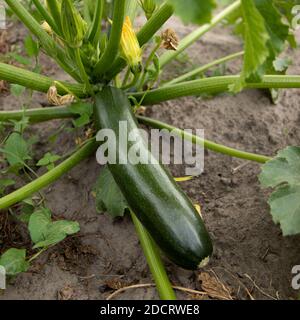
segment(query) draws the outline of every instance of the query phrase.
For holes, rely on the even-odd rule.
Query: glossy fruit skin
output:
[[[159,164],[119,164],[117,160],[117,164],[109,164],[108,167],[130,207],[151,235],[157,244],[170,259],[176,264],[186,269],[196,270],[203,261],[211,256],[213,249],[210,237],[199,214],[189,199],[180,188],[165,168]],[[101,92],[96,95],[95,110],[94,110],[96,126],[100,129],[111,129],[116,133],[117,137],[116,153],[118,158],[119,139],[124,133],[119,134],[119,121],[126,121],[128,130],[137,129],[138,125],[135,117],[132,111],[129,101],[125,94],[119,89],[111,87],[106,87]],[[133,143],[128,141],[128,151]],[[150,152],[145,143],[146,152]]]

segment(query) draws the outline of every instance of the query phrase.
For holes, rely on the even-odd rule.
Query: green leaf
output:
[[[63,220],[52,222],[51,219],[51,214],[50,210],[46,208],[42,208],[33,213],[30,217],[28,227],[32,241],[35,243],[34,249],[47,247],[58,243],[63,240],[69,235],[76,233],[80,230],[79,223],[71,221]]]
[[[91,120],[89,115],[88,114],[84,114],[78,118],[74,120],[73,121],[74,126],[77,128],[83,127],[84,126],[88,124]]]
[[[5,153],[6,157],[7,160],[11,167],[12,166],[19,165],[23,166],[25,161],[30,159],[28,147],[26,142],[19,133],[13,132],[7,139],[4,147],[5,148],[0,150]]]
[[[202,24],[210,22],[212,15],[213,10],[216,6],[216,2],[213,0],[207,0],[203,1],[195,0],[168,0],[174,6],[175,14],[181,18],[184,23],[191,23]]]
[[[90,117],[93,113],[93,106],[91,103],[81,102],[77,102],[72,104],[67,108],[74,114],[82,115],[84,114],[88,114]]]
[[[116,183],[112,175],[107,167],[102,169],[102,170],[99,176],[95,187],[96,197],[96,208],[99,213],[105,211],[109,214],[114,218],[124,216],[125,212],[129,207],[124,197]]]
[[[48,170],[50,170],[54,168],[54,166],[55,162],[61,159],[61,156],[53,154],[52,154],[49,152],[45,154],[43,158],[38,161],[37,166],[46,166]]]
[[[13,119],[9,120],[10,122],[14,124],[14,130],[12,130],[21,134],[23,133],[25,129],[29,126],[30,120],[28,116],[27,118],[24,114],[25,114],[25,110],[24,109],[24,113],[22,117],[20,120],[15,120]]]
[[[33,40],[33,38],[29,35],[25,37],[24,44],[27,53],[29,57],[37,57],[39,53],[39,46],[37,42]]]
[[[51,212],[50,210],[46,208],[42,208],[31,214],[28,227],[31,239],[34,243],[37,243],[44,240],[46,235],[48,226],[51,222]]]
[[[2,196],[3,195],[6,188],[15,184],[15,181],[11,179],[0,179],[0,196]]]
[[[31,65],[32,61],[31,60],[24,57],[15,52],[12,52],[8,55],[11,57],[17,61],[17,62],[26,66],[27,66]]]
[[[26,260],[26,250],[24,249],[19,249],[11,248],[1,255],[0,260],[0,265],[4,267],[7,275],[12,276],[19,274],[17,273],[25,272],[29,269],[29,264]]]
[[[259,179],[263,187],[271,187],[275,189],[270,198],[269,201],[272,216],[275,223],[279,223],[284,235],[292,235],[300,233],[300,147],[287,147],[287,148],[279,152],[277,156],[262,166],[262,171],[259,177]]]
[[[26,88],[23,86],[16,84],[11,84],[10,87],[11,94],[15,96],[15,97],[19,97],[20,96],[25,92]]]
[[[38,248],[42,248],[57,244],[58,243],[65,239],[68,235],[71,235],[77,233],[80,229],[78,222],[69,221],[63,220],[59,221],[53,222],[52,223],[48,225],[46,232],[44,235],[44,240],[39,242],[35,244],[34,249]]]
[[[284,236],[300,234],[300,185],[295,185],[291,186],[289,185],[278,187],[278,188],[271,196],[269,202],[274,222],[280,225]]]
[[[266,28],[264,19],[258,9],[257,9],[253,0],[242,0],[241,5],[243,21],[243,33],[245,44],[244,64],[240,79],[235,85],[231,86],[231,90],[235,92],[239,92],[243,87],[246,81],[253,80],[258,81],[262,75],[260,68],[266,61],[269,56],[269,51],[267,45],[270,38]]]
[[[74,114],[78,115],[79,117],[73,121],[74,126],[78,128],[81,127],[82,127],[87,124],[91,121],[91,117],[93,113],[93,105],[89,103],[82,102],[78,102],[73,104],[68,107],[70,111]]]
[[[243,35],[245,42],[245,53],[243,70],[239,81],[229,88],[236,93],[243,88],[246,82],[259,82],[264,74],[281,74],[274,67],[274,62],[279,55],[284,51],[286,42],[293,43],[293,36],[289,33],[290,28],[286,17],[286,13],[279,1],[261,0],[242,0],[241,13],[242,11],[243,23],[239,29]],[[271,94],[277,96],[277,90],[271,90]],[[290,2],[289,6],[290,8],[292,0],[285,1]]]

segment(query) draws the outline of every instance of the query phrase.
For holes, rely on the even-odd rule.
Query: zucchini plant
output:
[[[246,88],[267,89],[273,99],[280,88],[300,88],[300,76],[285,74],[289,62],[280,56],[288,46],[295,47],[293,7],[299,2],[294,0],[281,1],[273,0],[242,0],[232,1],[215,15],[216,1],[143,0],[83,1],[61,0],[31,1],[31,6],[24,6],[20,0],[5,0],[10,11],[25,25],[32,35],[27,45],[36,57],[41,50],[74,80],[60,81],[41,74],[39,68],[31,70],[0,62],[0,78],[14,85],[16,89],[25,88],[47,94],[49,106],[38,109],[24,108],[19,111],[0,111],[0,122],[4,124],[14,122],[27,124],[66,118],[73,119],[74,126],[90,128],[88,138],[78,143],[78,148],[67,158],[48,153],[38,162],[37,166],[46,166],[48,171],[16,190],[0,198],[0,208],[1,212],[27,200],[58,179],[82,161],[95,153],[98,145],[95,136],[98,129],[111,129],[117,133],[119,122],[126,121],[131,129],[137,129],[138,122],[151,127],[175,132],[178,136],[195,144],[226,155],[265,164],[260,178],[264,186],[278,188],[271,197],[271,209],[275,221],[281,223],[285,235],[300,233],[299,176],[293,172],[299,169],[299,147],[289,148],[274,158],[238,150],[206,140],[159,121],[141,115],[142,108],[162,102],[186,96],[211,95],[222,93],[236,94]],[[114,216],[123,216],[125,211],[130,212],[161,299],[175,299],[175,295],[162,263],[158,247],[179,266],[189,269],[196,269],[206,264],[213,251],[211,240],[197,209],[162,165],[139,164],[133,165],[109,164],[101,172],[95,188],[97,209],[101,212],[106,211]],[[159,81],[166,67],[206,33],[224,21],[232,23],[244,42],[244,50],[219,59],[166,82]],[[67,221],[52,222],[50,213],[42,202],[42,206],[29,216],[29,230],[38,255],[51,245],[78,231],[78,225]],[[19,129],[4,142],[5,146],[0,150],[8,163],[17,165],[14,170],[29,170],[26,143],[20,137],[23,129]],[[201,25],[183,39],[179,39],[173,30],[162,27],[175,13],[184,21]],[[206,70],[243,56],[243,66],[240,74],[205,77]],[[135,17],[143,11],[147,20],[137,33],[134,28]],[[23,272],[28,266],[25,252],[20,250],[18,260]],[[13,251],[4,253],[0,260],[0,264],[7,264],[11,255],[15,259],[17,252]],[[50,242],[54,224],[57,228],[55,241]],[[2,184],[4,188],[12,184],[7,178]],[[45,232],[41,233],[39,226],[41,220]],[[145,153],[150,152],[145,144]],[[166,50],[161,54],[161,47]]]

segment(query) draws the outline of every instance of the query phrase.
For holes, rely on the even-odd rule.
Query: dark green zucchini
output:
[[[183,268],[194,270],[206,263],[213,250],[211,241],[209,235],[199,214],[191,202],[164,167],[159,164],[141,164],[133,165],[129,163],[127,164],[109,164],[108,167],[130,207],[151,235],[157,244],[172,261]],[[112,129],[115,133],[117,137],[116,153],[118,158],[118,152],[119,148],[118,139],[125,134],[121,132],[119,137],[119,121],[126,121],[128,130],[137,129],[137,122],[130,105],[128,99],[121,90],[111,87],[106,87],[96,96],[95,109],[95,121],[99,129]],[[135,143],[128,141],[128,150]],[[145,143],[145,147],[149,153],[148,148]]]

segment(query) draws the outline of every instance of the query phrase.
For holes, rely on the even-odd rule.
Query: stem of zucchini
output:
[[[77,116],[69,110],[67,106],[59,106],[57,107],[38,108],[16,111],[0,111],[0,122],[5,122],[9,120],[21,120],[24,115],[29,118],[30,123],[38,123],[47,121],[52,120],[59,119],[72,118]]]
[[[176,84],[184,81],[197,75],[199,75],[205,72],[215,66],[235,59],[240,57],[244,55],[244,51],[242,51],[224,57],[216,60],[204,65],[178,77],[173,79],[170,81],[163,84],[164,87]]]
[[[202,146],[207,149],[215,152],[246,160],[248,160],[260,163],[265,163],[273,158],[265,156],[251,153],[238,150],[221,145],[201,138],[195,135],[190,134],[180,129],[156,120],[149,118],[141,116],[137,116],[138,120],[142,123],[158,129],[166,129],[177,135],[182,138],[195,144]]]
[[[113,21],[110,38],[106,48],[98,63],[96,65],[93,72],[94,76],[98,79],[108,70],[115,60],[118,54],[119,50],[121,36],[124,19],[125,9],[125,0],[115,0],[114,3]]]
[[[0,210],[5,209],[17,203],[26,199],[43,188],[46,187],[57,180],[63,175],[89,156],[96,150],[97,144],[94,140],[87,143],[66,160],[61,163],[54,168],[35,180],[21,188],[1,198],[0,199]]]
[[[52,17],[41,3],[39,0],[33,0],[33,2],[35,6],[39,12],[45,20],[50,26],[54,32],[58,35],[60,35],[60,32],[55,22]]]
[[[131,93],[131,96],[135,97],[138,101],[143,98],[143,105],[153,105],[165,101],[187,96],[199,95],[205,93],[213,94],[214,93],[229,92],[229,86],[239,80],[240,76],[238,75],[233,76],[225,76],[213,77],[184,82],[169,86],[145,92]],[[246,83],[245,88],[257,89],[278,88],[276,89],[285,88],[300,88],[300,76],[280,75],[268,75],[263,77],[262,81],[258,83]]]
[[[90,28],[89,37],[88,37],[90,42],[91,41],[97,48],[98,44],[101,32],[101,24],[103,15],[104,7],[104,1],[102,0],[97,0],[96,6],[95,8],[95,12],[92,24]]]
[[[209,24],[206,24],[197,29],[180,41],[180,45],[176,51],[169,51],[162,55],[160,59],[160,64],[161,68],[162,68],[173,60],[181,53],[185,50],[195,42],[202,36],[209,31],[219,23],[235,11],[240,7],[241,1],[239,0],[234,2],[234,3],[230,5],[221,12],[215,16]]]
[[[133,212],[131,212],[131,216],[142,247],[145,256],[151,272],[153,276],[159,295],[162,300],[176,300],[176,296],[170,282],[164,267],[157,247],[150,235],[137,218]]]
[[[53,86],[54,80],[46,76],[40,75],[36,73],[17,67],[3,63],[0,63],[0,79],[7,81],[11,83],[18,84],[30,89],[42,92],[47,92],[50,86]],[[76,96],[83,97],[85,96],[84,91],[84,84],[62,82],[65,87],[70,91],[74,93]],[[59,94],[64,94],[68,93],[58,87]]]

